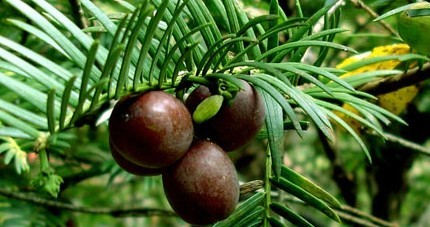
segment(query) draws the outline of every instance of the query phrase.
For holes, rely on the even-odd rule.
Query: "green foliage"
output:
[[[264,192],[258,192],[240,204],[233,215],[215,226],[275,225],[283,226],[280,217],[299,225],[311,225],[306,219],[285,204],[271,199],[272,186],[297,197],[337,222],[341,221],[333,208],[340,208],[340,204],[334,197],[299,174],[282,164],[283,152],[280,146],[286,124],[299,135],[304,137],[303,121],[312,123],[330,140],[334,140],[332,121],[337,122],[354,136],[370,161],[371,157],[359,135],[346,123],[331,111],[336,109],[357,120],[364,126],[383,136],[383,130],[378,122],[389,123],[393,121],[404,123],[401,119],[367,100],[375,97],[353,89],[380,77],[393,75],[399,72],[394,70],[366,73],[350,78],[338,78],[342,73],[365,65],[394,58],[387,57],[358,62],[340,70],[328,67],[321,67],[329,50],[336,50],[357,53],[354,49],[333,42],[334,36],[345,31],[338,28],[339,13],[328,13],[334,3],[327,4],[314,14],[307,17],[287,18],[283,16],[277,0],[270,1],[269,14],[250,19],[236,1],[209,0],[205,2],[218,10],[211,10],[202,1],[194,0],[175,1],[163,0],[140,1],[138,5],[118,1],[125,11],[115,15],[108,14],[89,0],[80,0],[92,23],[90,27],[81,29],[69,18],[45,0],[32,0],[33,7],[25,0],[4,0],[8,4],[27,18],[26,22],[10,18],[9,23],[32,36],[34,40],[44,45],[59,58],[37,52],[15,40],[0,35],[0,82],[3,86],[0,96],[0,154],[5,154],[4,161],[9,165],[13,159],[17,174],[30,170],[26,160],[26,152],[37,151],[40,156],[41,166],[39,174],[33,181],[35,188],[56,197],[61,191],[60,185],[67,176],[61,176],[48,160],[48,156],[65,159],[72,139],[67,137],[68,132],[84,125],[96,127],[105,121],[104,113],[109,110],[114,101],[128,94],[160,89],[167,90],[179,94],[198,84],[215,84],[223,80],[233,85],[228,92],[237,92],[239,78],[255,86],[264,99],[266,108],[266,134],[260,134],[268,141]],[[348,103],[360,110],[363,116],[341,109],[339,103]],[[303,62],[303,57],[309,49],[318,50],[316,60]],[[401,61],[428,59],[416,54],[403,55]],[[326,23],[321,31],[313,29],[322,18]],[[119,172],[111,175],[111,183]],[[280,36],[289,38],[281,43]],[[17,100],[11,100],[10,94],[16,96]],[[302,13],[301,6],[297,4],[298,11]],[[75,152],[71,158],[79,156]],[[107,173],[107,168],[99,172]]]
[[[21,149],[17,143],[13,138],[9,137],[0,137],[0,141],[3,141],[0,145],[0,154],[4,154],[4,164],[8,165],[13,161],[17,173],[20,174],[25,171],[29,171],[30,168],[27,161],[27,153]]]

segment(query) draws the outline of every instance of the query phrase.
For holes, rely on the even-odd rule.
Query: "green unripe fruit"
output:
[[[224,99],[222,95],[213,95],[203,100],[197,107],[193,114],[193,119],[195,122],[199,124],[204,122],[210,119],[216,115],[220,109],[223,103]]]
[[[430,55],[430,44],[427,39],[428,37],[428,33],[430,30],[430,16],[416,16],[412,17],[407,10],[399,15],[397,22],[398,32],[402,39],[413,49],[419,53],[426,55]],[[415,4],[409,8],[409,10],[418,9],[430,9],[430,2],[421,2],[416,4]]]

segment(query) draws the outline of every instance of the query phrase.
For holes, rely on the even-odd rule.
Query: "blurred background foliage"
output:
[[[327,151],[327,143],[311,126],[302,139],[294,133],[286,132],[283,147],[285,151],[284,163],[315,182],[345,203],[362,211],[396,223],[400,226],[430,226],[430,220],[430,163],[429,154],[423,154],[394,141],[383,143],[370,135],[362,135],[369,147],[374,158],[373,164],[369,164],[360,148],[352,138],[341,130],[337,130],[338,136],[335,146],[335,150]],[[72,139],[69,147],[63,150],[63,161],[55,170],[67,181],[61,198],[82,206],[111,207],[126,205],[140,207],[148,206],[161,208],[168,206],[160,185],[160,177],[134,177],[120,170],[110,157],[108,146],[108,135],[106,124],[96,128],[87,126],[70,130],[68,134]],[[0,225],[5,226],[172,226],[186,226],[178,217],[130,217],[118,218],[110,214],[71,213],[0,197]],[[343,5],[340,27],[347,28],[349,32],[338,34],[334,42],[352,47],[360,53],[370,51],[374,47],[401,42],[395,38],[361,8],[355,6],[352,0]],[[424,82],[419,94],[401,115],[408,122],[409,127],[394,124],[385,129],[392,134],[422,145],[425,149],[430,149],[428,117],[430,113],[430,91],[428,82]],[[65,59],[56,52],[26,33],[7,23],[6,18],[26,20],[22,15],[0,0],[0,35],[10,38],[59,63]],[[264,141],[255,140],[240,153],[231,154],[243,181],[262,179],[264,168]],[[25,187],[32,172],[17,175],[13,165],[5,165],[0,155],[0,188]],[[294,206],[307,218],[317,226],[338,226],[339,224],[297,202]],[[394,8],[413,2],[404,0],[369,0],[363,2],[380,15]],[[243,0],[248,15],[268,14],[269,1],[258,0]],[[114,14],[126,11],[118,4],[110,0],[94,0],[94,3],[105,11]],[[301,0],[303,15],[309,16],[316,12],[325,1],[321,0]],[[325,66],[335,66],[352,54],[333,50],[326,59]],[[57,0],[49,0],[53,5],[74,21],[76,20],[69,1]],[[298,15],[293,0],[285,0],[280,2],[288,16]],[[33,153],[28,158],[30,168],[38,169],[38,162]],[[395,16],[385,20],[395,28]],[[140,0],[129,0],[130,4],[137,5]],[[6,94],[0,86],[0,94]],[[340,225],[349,226],[349,222]],[[55,167],[55,159],[51,163]]]

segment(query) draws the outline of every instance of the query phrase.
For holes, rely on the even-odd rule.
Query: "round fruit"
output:
[[[185,104],[188,109],[190,113],[194,113],[194,112],[199,104],[205,99],[212,95],[212,93],[209,89],[208,87],[201,85],[194,89],[185,101]]]
[[[184,220],[191,224],[200,225],[207,225],[225,219],[234,211],[239,199],[239,185],[236,171],[232,162],[222,148],[212,142],[205,140],[199,140],[194,143],[184,157],[172,166],[166,168],[162,174],[164,190],[170,204],[177,214]]]
[[[205,99],[211,96],[212,94],[209,89],[208,87],[202,85],[193,90],[193,91],[187,98],[185,101],[185,105],[188,109],[191,114],[192,115],[196,109],[199,104]],[[200,124],[195,124],[194,127],[195,133],[198,137],[202,138],[206,138],[211,137],[209,133],[211,130],[209,127],[208,121],[204,123]]]
[[[142,176],[153,176],[161,174],[162,170],[163,169],[160,169],[146,168],[133,163],[124,158],[119,152],[116,147],[113,146],[112,142],[109,142],[110,146],[111,154],[116,163],[124,170],[132,174]]]
[[[113,109],[109,122],[110,137],[113,144],[124,158],[140,166],[148,168],[162,168],[171,165],[182,157],[188,149],[192,142],[193,136],[193,126],[191,116],[184,104],[173,96],[163,91],[152,91],[136,96],[128,96],[120,100]]]
[[[251,140],[259,131],[264,123],[265,111],[263,100],[256,90],[246,82],[242,81],[244,85],[244,89],[239,91],[233,99],[229,102],[224,101],[223,105],[219,111],[214,117],[203,123],[195,126],[197,135],[203,137],[208,137],[214,141],[225,150],[228,151],[236,150]],[[206,86],[198,86],[189,96],[185,103],[190,112],[193,113],[199,103],[203,101],[206,98],[212,95],[211,91]]]

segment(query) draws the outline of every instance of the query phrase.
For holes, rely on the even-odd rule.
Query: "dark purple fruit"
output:
[[[224,102],[219,112],[214,117],[203,123],[195,126],[197,136],[203,137],[207,137],[219,144],[224,150],[229,151],[235,150],[246,144],[248,142],[258,133],[264,123],[265,111],[264,103],[261,97],[252,86],[243,81],[244,89],[239,91],[230,103]],[[212,94],[208,88],[204,86],[199,86],[190,94],[185,103],[190,112],[193,113],[199,103]]]
[[[193,126],[191,116],[184,104],[173,96],[163,91],[151,91],[141,95],[135,96],[128,96],[120,100],[114,108],[109,121],[109,125],[110,137],[113,144],[124,158],[142,167],[159,169],[171,165],[182,157],[188,149],[193,139]]]
[[[212,95],[212,92],[210,91],[208,87],[201,85],[194,89],[185,101],[185,104],[191,114],[195,111],[197,107],[203,100]]]
[[[222,148],[212,142],[205,140],[199,140],[194,143],[183,158],[172,166],[166,168],[162,174],[164,190],[168,200],[173,209],[182,219],[191,224],[198,225],[207,225],[225,219],[234,211],[239,199],[239,186],[237,174],[234,165]]]
[[[156,169],[143,167],[129,161],[122,156],[119,152],[116,147],[115,148],[111,142],[110,141],[110,146],[111,154],[116,163],[124,170],[132,174],[140,176],[152,176],[159,175],[162,173],[162,169]]]
[[[193,114],[197,107],[203,100],[212,95],[208,87],[202,85],[198,87],[189,95],[185,101],[185,105],[188,109],[191,115]],[[195,124],[194,127],[195,135],[202,139],[209,138],[211,129],[210,130],[210,125],[206,122],[207,123],[199,124]]]

